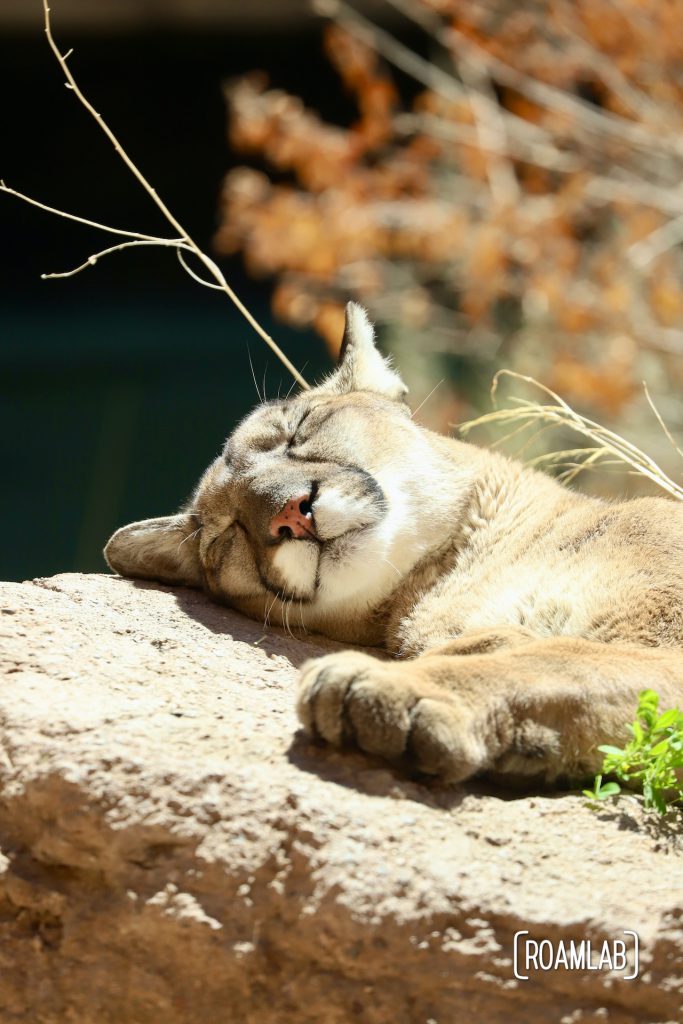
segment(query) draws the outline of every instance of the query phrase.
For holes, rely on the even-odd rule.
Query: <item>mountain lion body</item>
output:
[[[255,618],[322,633],[337,640],[385,647],[395,658],[387,661],[356,651],[331,654],[304,665],[298,697],[298,714],[307,732],[336,745],[351,745],[453,782],[483,771],[500,779],[582,777],[599,767],[598,743],[622,741],[642,687],[658,690],[664,707],[682,703],[683,692],[683,506],[662,497],[610,503],[571,492],[554,481],[500,455],[429,432],[413,421],[404,400],[405,386],[375,348],[372,329],[362,309],[350,303],[338,370],[323,384],[290,400],[265,403],[240,423],[201,480],[185,513],[124,526],[111,538],[104,552],[111,567],[124,575],[195,586]]]

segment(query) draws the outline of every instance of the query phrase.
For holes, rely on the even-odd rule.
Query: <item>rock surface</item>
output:
[[[665,1022],[683,1018],[683,863],[679,825],[651,821],[630,796],[596,813],[576,795],[509,797],[481,786],[455,791],[410,781],[370,759],[314,746],[298,733],[293,707],[296,666],[319,650],[210,603],[201,594],[102,576],[63,576],[0,588],[0,1022],[41,1024],[450,1024],[464,1022]],[[524,982],[513,975],[513,936],[523,928],[536,940],[591,940],[595,949],[632,928],[641,938],[639,979],[625,982],[622,971],[537,970]]]

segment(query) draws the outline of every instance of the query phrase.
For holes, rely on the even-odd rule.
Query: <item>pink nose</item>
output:
[[[290,500],[272,520],[270,526],[270,536],[277,537],[301,538],[307,535],[315,538],[316,534],[313,522],[310,495],[304,494]]]

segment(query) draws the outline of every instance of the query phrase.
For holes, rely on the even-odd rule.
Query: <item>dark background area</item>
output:
[[[257,401],[247,351],[251,354],[260,389],[264,378],[268,395],[290,388],[291,378],[223,294],[200,287],[181,271],[173,252],[150,248],[115,253],[70,280],[42,281],[39,274],[70,269],[117,239],[0,195],[3,273],[0,277],[0,439],[4,482],[1,517],[0,578],[17,580],[64,571],[103,571],[102,547],[112,530],[128,521],[172,512],[183,502],[235,423]],[[185,228],[210,253],[222,177],[239,159],[228,152],[221,82],[253,68],[266,70],[271,81],[311,100],[328,118],[345,120],[351,111],[322,53],[319,22],[311,21],[291,32],[270,28],[203,32],[151,30],[85,34],[61,26],[55,11],[53,29],[62,49],[75,48],[69,63],[81,87]],[[41,28],[4,35],[0,41],[1,137],[0,176],[10,186],[49,205],[122,228],[170,236],[173,232],[131,176],[99,128],[67,89]],[[273,322],[269,312],[269,285],[248,280],[238,259],[221,263],[233,287],[310,381],[330,364],[321,342],[312,335],[298,334]]]

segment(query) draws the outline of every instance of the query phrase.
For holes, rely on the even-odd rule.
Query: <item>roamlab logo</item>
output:
[[[624,939],[612,939],[597,943],[587,940],[567,940],[533,939],[528,930],[520,930],[514,934],[513,965],[514,976],[520,980],[529,980],[529,971],[571,971],[594,972],[603,971],[622,974],[623,980],[634,980],[639,974],[639,937],[635,931],[626,929],[622,932]]]

